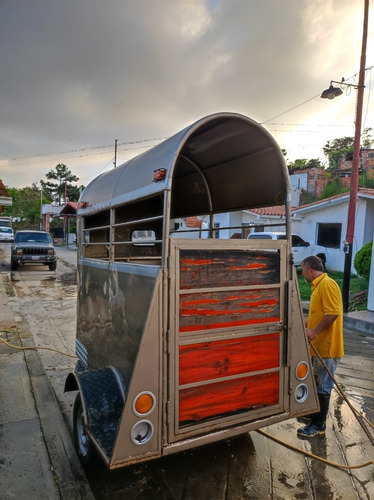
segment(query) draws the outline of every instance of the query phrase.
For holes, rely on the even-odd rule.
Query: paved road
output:
[[[100,468],[87,473],[87,478],[96,499],[113,499],[117,498],[185,500],[190,499],[227,499],[231,500],[311,498],[315,499],[340,498],[345,500],[374,498],[373,466],[349,471],[342,470],[320,462],[277,444],[255,431],[241,437],[139,465],[112,471]],[[72,250],[60,248],[57,273],[51,273],[42,268],[26,269],[10,273],[6,260],[6,248],[0,245],[4,263],[1,269],[9,295],[9,300],[18,328],[29,331],[36,345],[50,346],[70,353],[74,352],[76,290],[75,272],[76,253]],[[373,448],[341,397],[334,392],[325,436],[306,441],[297,438],[296,429],[300,424],[293,420],[264,429],[268,433],[294,446],[336,463],[353,465],[373,460]],[[349,396],[353,405],[373,421],[374,395],[374,337],[357,332],[345,331],[346,355],[338,369],[337,378]],[[62,393],[66,374],[74,368],[75,360],[50,351],[39,351],[41,362],[57,398],[68,429],[71,434],[73,395]]]

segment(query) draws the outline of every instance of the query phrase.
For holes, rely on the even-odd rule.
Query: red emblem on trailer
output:
[[[154,171],[153,176],[153,181],[156,182],[160,181],[164,179],[165,179],[166,175],[166,169],[161,168]]]

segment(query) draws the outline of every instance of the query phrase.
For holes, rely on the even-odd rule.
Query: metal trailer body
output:
[[[68,376],[65,390],[79,390],[74,411],[74,432],[79,456],[85,460],[91,445],[97,450],[110,469],[158,457],[240,434],[318,409],[290,239],[290,188],[287,170],[282,153],[272,137],[260,124],[240,114],[219,113],[203,118],[155,147],[92,181],[81,195],[78,212],[78,271],[77,352],[79,359],[76,371]],[[274,205],[285,205],[287,240],[214,239],[214,214]],[[211,220],[209,238],[179,238],[172,221],[209,214]]]

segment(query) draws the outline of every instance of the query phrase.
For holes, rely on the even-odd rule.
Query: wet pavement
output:
[[[343,470],[309,457],[274,442],[257,431],[229,440],[149,462],[112,471],[99,467],[84,473],[77,459],[71,440],[73,393],[62,393],[67,372],[74,369],[75,359],[53,351],[17,351],[0,343],[0,498],[32,498],[161,499],[304,499],[374,499],[374,465],[358,469]],[[1,278],[0,291],[0,337],[14,345],[41,345],[74,355],[75,334],[76,276],[75,268],[76,252],[66,248],[58,250],[59,260],[56,274],[36,265],[34,269],[9,272],[8,246],[0,245]],[[295,435],[299,425],[295,419],[262,429],[268,433],[301,450],[315,454],[331,462],[346,465],[355,465],[374,460],[373,447],[341,396],[333,390],[326,435],[309,440],[301,440]],[[345,344],[346,354],[338,368],[336,377],[355,408],[374,422],[374,312],[345,318]]]

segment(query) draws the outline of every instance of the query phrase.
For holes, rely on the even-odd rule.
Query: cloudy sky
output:
[[[287,152],[288,160],[320,158],[324,162],[322,148],[329,139],[354,135],[355,104],[357,92],[353,90],[332,101],[318,98],[332,80],[344,78],[356,84],[361,52],[364,0],[0,0],[0,177],[7,187],[23,187],[46,180],[45,174],[59,163],[64,163],[85,185],[100,173],[113,167],[114,143],[118,141],[117,165],[206,115],[222,111],[240,112],[263,124]],[[367,71],[362,128],[374,126],[373,68]],[[374,66],[374,10],[372,6],[369,16],[369,30],[366,69]]]

